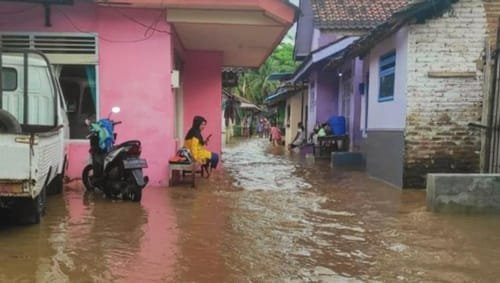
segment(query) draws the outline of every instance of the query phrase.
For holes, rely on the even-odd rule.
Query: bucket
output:
[[[332,116],[328,121],[328,123],[333,132],[334,135],[345,135],[346,133],[346,126],[345,117],[343,116]]]

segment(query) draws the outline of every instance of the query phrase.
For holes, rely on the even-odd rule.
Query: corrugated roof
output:
[[[331,57],[343,52],[345,48],[349,47],[351,43],[358,39],[358,37],[351,37],[347,36],[338,39],[330,44],[323,47],[312,52],[303,62],[295,72],[292,77],[291,81],[295,83],[305,79],[307,75],[313,66],[320,62],[324,61]]]
[[[264,103],[267,105],[272,105],[285,99],[290,95],[292,95],[304,89],[306,87],[303,85],[296,85],[292,84],[290,85],[286,85],[275,90],[275,92],[264,99]]]
[[[384,21],[391,16],[393,12],[407,5],[412,0],[311,0],[313,10],[315,26],[321,29],[369,29],[373,28]]]

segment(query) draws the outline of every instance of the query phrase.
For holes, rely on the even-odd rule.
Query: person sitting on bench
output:
[[[219,156],[217,153],[209,151],[206,146],[211,136],[210,134],[206,139],[203,138],[202,133],[207,123],[206,119],[201,116],[195,116],[193,120],[192,126],[186,135],[185,140],[184,146],[190,150],[195,161],[202,165],[202,170],[205,170],[208,177],[209,173],[209,168],[214,169],[216,168],[219,160]]]

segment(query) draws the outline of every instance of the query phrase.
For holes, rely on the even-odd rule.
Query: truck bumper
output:
[[[0,197],[31,197],[31,194],[29,188],[29,183],[27,182],[10,182],[0,181]]]

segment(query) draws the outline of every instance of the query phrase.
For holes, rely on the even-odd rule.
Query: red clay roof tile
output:
[[[391,16],[392,13],[405,6],[413,0],[311,0],[314,15],[314,19],[316,27],[324,29],[370,29],[381,23]]]

